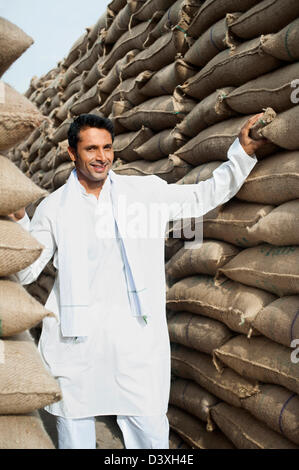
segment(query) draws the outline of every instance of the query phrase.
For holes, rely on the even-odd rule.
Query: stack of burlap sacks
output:
[[[184,239],[171,238],[171,230],[166,241],[166,271],[169,287],[167,295],[168,322],[172,348],[172,382],[169,415],[171,427],[178,435],[171,435],[171,447],[189,446],[197,448],[295,448],[299,446],[298,423],[299,366],[291,360],[291,341],[299,337],[297,310],[299,306],[297,210],[299,195],[298,185],[299,115],[297,85],[298,71],[299,4],[296,0],[155,0],[113,0],[104,15],[76,41],[67,57],[44,77],[33,78],[26,95],[51,121],[43,124],[8,155],[35,183],[51,192],[65,182],[73,167],[67,156],[67,130],[74,116],[88,112],[112,118],[116,129],[114,170],[120,174],[144,175],[156,174],[170,183],[186,184],[203,182],[226,159],[228,149],[249,117],[271,106],[278,115],[273,121],[259,132],[270,142],[256,153],[259,161],[236,196],[204,219],[204,240],[201,248],[183,249]],[[54,279],[50,269],[38,286],[40,296],[47,295],[46,282]]]
[[[37,324],[47,315],[53,315],[31,296],[26,291],[19,283],[15,274],[33,263],[40,255],[43,248],[30,234],[8,216],[23,207],[44,197],[46,192],[37,186],[28,178],[4,155],[0,155],[0,363],[0,449],[54,449],[53,443],[44,428],[37,410],[61,398],[60,390],[54,378],[46,371],[29,330]],[[4,152],[27,137],[45,118],[31,102],[3,82],[0,82],[1,89],[0,112],[0,151]],[[7,69],[32,43],[32,39],[16,26],[0,17],[0,77]]]

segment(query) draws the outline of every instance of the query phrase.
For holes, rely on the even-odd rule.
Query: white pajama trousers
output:
[[[117,422],[122,432],[126,449],[169,449],[169,423],[166,415],[160,416],[117,416]],[[58,441],[59,449],[96,449],[95,417],[79,419],[73,419],[57,416],[57,423]]]

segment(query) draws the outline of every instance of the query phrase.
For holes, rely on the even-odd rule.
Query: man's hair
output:
[[[77,145],[79,140],[79,134],[81,130],[88,128],[93,128],[106,129],[110,133],[112,138],[112,143],[114,139],[114,128],[112,122],[107,118],[91,114],[82,114],[75,119],[70,126],[68,133],[68,142],[70,147],[77,149]]]

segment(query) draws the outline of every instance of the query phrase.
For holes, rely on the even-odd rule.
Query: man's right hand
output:
[[[17,211],[13,213],[8,215],[11,219],[17,222],[25,216],[26,212],[25,213],[25,208],[22,208]]]

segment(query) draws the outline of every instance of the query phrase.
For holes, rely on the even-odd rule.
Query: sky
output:
[[[23,94],[28,88],[32,77],[44,75],[66,56],[73,44],[84,32],[86,27],[92,26],[105,11],[110,0],[89,0],[85,1],[79,0],[53,0],[49,1],[41,0],[0,0],[0,15],[18,26],[34,39],[34,43],[10,68],[1,79]]]

